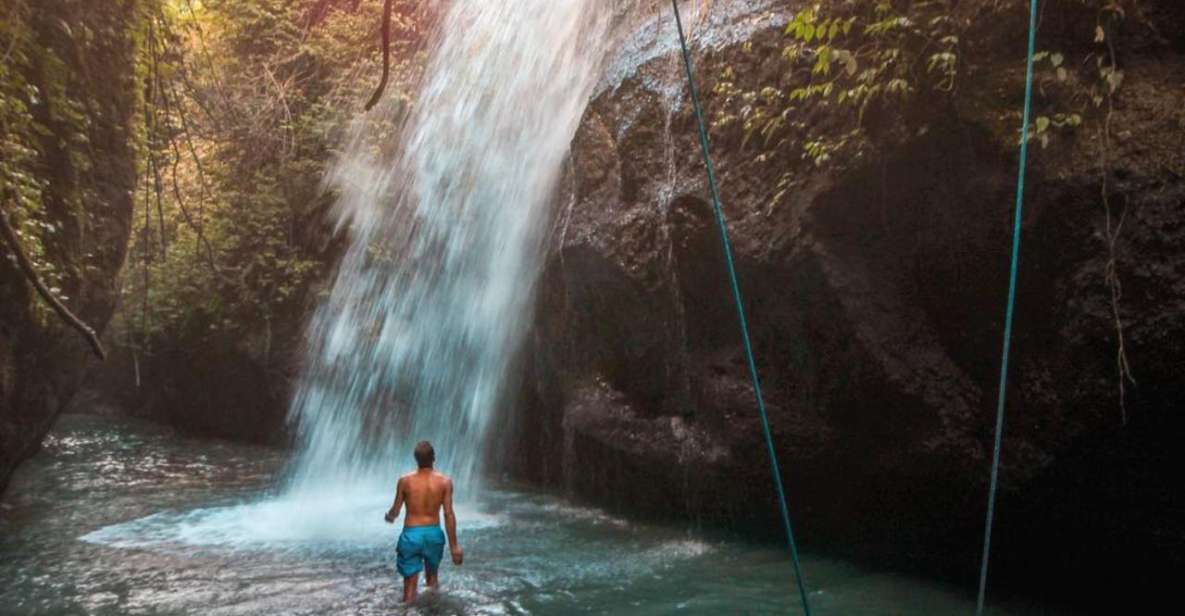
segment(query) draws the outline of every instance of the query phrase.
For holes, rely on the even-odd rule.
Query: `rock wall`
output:
[[[175,339],[160,337],[154,339],[151,355],[137,357],[128,348],[112,344],[112,359],[88,373],[77,407],[81,412],[109,412],[143,418],[167,424],[189,434],[279,445],[288,444],[285,421],[289,404],[303,358],[305,313],[279,314],[273,323],[264,323],[251,336],[240,338],[224,335]]]
[[[800,167],[801,183],[774,206],[782,166],[764,162],[732,132],[713,133],[713,148],[783,475],[802,538],[808,546],[945,575],[970,584],[977,569],[994,416],[1016,171],[1015,138],[1007,122],[974,101],[1003,94],[1020,105],[1024,43],[1008,36],[983,80],[961,86],[993,93],[926,110],[930,128],[875,160],[838,167]],[[1185,114],[1180,106],[1185,69],[1180,40],[1142,31],[1124,53],[1126,81],[1115,102],[1106,186],[1098,163],[1104,147],[1093,129],[1035,154],[1030,173],[1006,428],[995,581],[1064,596],[1115,573],[1098,559],[1141,563],[1118,573],[1124,597],[1164,595],[1162,571],[1180,570],[1182,555],[1181,454],[1170,436],[1183,433],[1179,413],[1185,333]],[[645,61],[595,99],[579,132],[557,210],[547,263],[539,287],[535,333],[525,352],[521,411],[502,451],[514,475],[617,509],[662,517],[719,523],[771,538],[780,534],[769,468],[740,342],[679,59],[672,50]],[[750,86],[778,82],[782,33],[769,26],[736,43],[700,40],[696,73],[711,117],[723,104],[712,88],[726,65]],[[1118,397],[1115,318],[1105,274],[1109,263],[1103,192],[1123,226],[1115,248],[1127,353],[1138,384],[1127,383],[1125,426]],[[1047,16],[1045,46],[1068,30],[1055,5]],[[1180,23],[1182,12],[1169,3],[1151,3],[1158,24]],[[984,41],[1001,31],[1024,32],[1023,14],[1014,23],[984,25]],[[653,36],[675,36],[668,21]]]
[[[44,258],[61,276],[59,291],[75,314],[100,331],[111,317],[118,294],[115,280],[125,258],[136,173],[132,122],[135,106],[135,29],[138,3],[132,0],[99,3],[64,0],[39,0],[34,7],[18,1],[5,9],[7,19],[24,18],[7,32],[15,41],[6,40],[5,62],[28,87],[20,95],[34,126],[6,127],[35,135],[26,146],[34,153],[21,173],[38,178],[41,231],[37,238],[44,250]],[[76,332],[65,327],[43,305],[2,247],[0,262],[0,491],[6,484],[14,467],[38,450],[41,440],[79,385],[92,353]],[[12,217],[13,201],[1,204]]]

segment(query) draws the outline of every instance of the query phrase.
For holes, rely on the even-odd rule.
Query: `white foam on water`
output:
[[[554,502],[542,505],[541,509],[545,512],[558,515],[566,519],[580,520],[597,525],[605,525],[622,529],[631,527],[629,521],[623,518],[611,515],[603,510],[577,506],[563,502]]]
[[[85,542],[121,548],[212,547],[230,549],[280,550],[293,548],[386,546],[393,540],[397,529],[381,518],[390,502],[367,500],[343,501],[281,498],[257,503],[195,509],[187,512],[164,512],[99,529],[81,537]],[[505,516],[486,512],[465,505],[457,507],[460,532],[493,528],[506,524]]]

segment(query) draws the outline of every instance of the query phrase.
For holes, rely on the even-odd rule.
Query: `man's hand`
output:
[[[463,561],[463,551],[459,546],[455,545],[451,545],[450,548],[451,555],[454,565],[462,565]]]
[[[385,521],[389,524],[393,524],[398,514],[393,510],[389,510],[384,517]]]

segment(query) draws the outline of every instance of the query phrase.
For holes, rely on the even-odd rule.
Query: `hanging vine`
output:
[[[1104,236],[1107,252],[1107,258],[1104,270],[1104,280],[1109,292],[1110,308],[1116,336],[1116,352],[1115,357],[1119,404],[1122,424],[1127,425],[1129,417],[1126,403],[1128,383],[1136,384],[1127,354],[1125,329],[1120,310],[1120,303],[1123,291],[1118,271],[1117,245],[1127,212],[1126,204],[1116,221],[1111,201],[1109,181],[1111,170],[1110,157],[1112,120],[1114,113],[1114,96],[1123,79],[1123,73],[1119,68],[1114,43],[1114,23],[1125,16],[1122,7],[1116,3],[1112,3],[1100,10],[1095,42],[1107,44],[1107,54],[1097,58],[1100,84],[1098,88],[1106,106],[1105,117],[1099,128],[1101,146],[1100,151],[1100,196],[1104,211]]]

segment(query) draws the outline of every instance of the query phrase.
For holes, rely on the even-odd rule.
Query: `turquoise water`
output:
[[[465,566],[442,568],[442,589],[411,608],[400,605],[393,555],[397,529],[380,521],[388,504],[386,495],[375,495],[374,502],[343,506],[332,523],[321,525],[287,503],[275,506],[268,491],[287,455],[281,450],[179,437],[166,428],[134,421],[67,415],[49,438],[43,452],[19,470],[0,510],[0,614],[615,614],[798,614],[787,556],[776,546],[754,545],[717,535],[632,521],[527,489],[493,491],[459,511]],[[807,555],[804,563],[819,615],[971,614],[973,606],[968,595],[932,582],[862,569],[839,561]],[[1039,608],[1021,606],[992,612],[1001,615],[1052,614]]]

